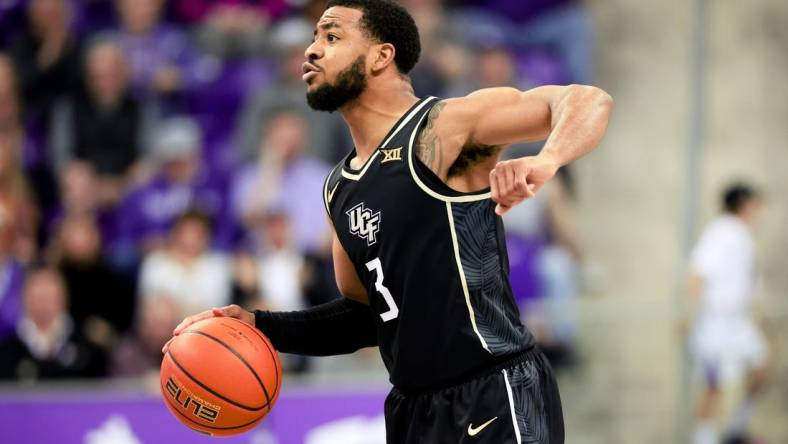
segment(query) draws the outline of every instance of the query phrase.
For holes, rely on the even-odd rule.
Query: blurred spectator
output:
[[[114,208],[101,207],[100,196],[96,191],[100,186],[101,182],[91,166],[84,162],[76,161],[68,164],[60,174],[59,179],[60,202],[58,206],[49,216],[47,224],[48,234],[57,231],[58,225],[65,217],[86,217],[94,221],[98,226],[101,240],[103,244],[113,244],[117,237],[117,231]]]
[[[531,49],[537,48],[547,50],[557,57],[567,74],[565,79],[558,83],[590,83],[593,72],[593,54],[594,36],[593,27],[587,11],[579,0],[534,0],[525,2],[521,0],[467,0],[454,2],[473,8],[483,8],[494,13],[488,14],[472,9],[463,13],[463,23],[477,25],[471,28],[470,38],[478,41],[497,44],[510,44],[520,48]]]
[[[202,166],[200,158],[202,145],[200,129],[193,120],[183,117],[175,117],[162,122],[155,132],[151,153],[151,160],[158,170],[151,179],[131,191],[122,203],[117,213],[118,242],[113,248],[117,259],[121,256],[132,260],[138,256],[138,250],[150,251],[162,245],[166,234],[180,215],[190,208],[197,208],[209,215],[214,222],[216,241],[219,246],[227,247],[230,242],[232,227],[228,221],[231,215],[224,211],[225,201],[222,192],[224,186],[210,177]]]
[[[443,49],[450,47],[447,43],[453,41],[453,24],[450,16],[443,6],[441,0],[404,0],[402,3],[413,17],[418,27],[421,44],[421,57],[410,76],[416,96],[433,96],[446,97],[451,88],[446,74],[451,74],[464,67],[445,66],[439,59],[443,56]],[[450,72],[443,72],[441,68],[451,68]],[[449,57],[456,56],[456,52],[448,55]]]
[[[168,95],[182,91],[194,85],[198,71],[195,66],[196,60],[191,44],[186,35],[176,28],[162,23],[161,18],[164,0],[115,0],[122,28],[113,35],[123,50],[129,63],[131,88],[138,98],[152,93],[158,95]]]
[[[241,112],[236,128],[235,140],[238,147],[247,158],[253,156],[261,142],[260,127],[266,127],[280,109],[287,109],[299,112],[307,119],[306,131],[310,136],[309,152],[317,155],[330,162],[335,162],[353,146],[341,117],[337,114],[321,113],[315,112],[308,106],[305,96],[306,88],[301,78],[303,74],[304,52],[312,40],[314,25],[296,18],[279,23],[272,32],[271,44],[275,50],[279,68],[278,77],[272,84],[263,86],[257,91],[251,93]]]
[[[518,75],[513,57],[510,51],[502,47],[493,47],[480,50],[477,63],[479,88],[512,87],[522,89],[523,86]]]
[[[76,161],[68,164],[64,169],[60,175],[60,179],[61,213],[71,215],[94,215],[100,208],[99,196],[95,191],[99,186],[98,178],[91,166],[84,162]]]
[[[31,271],[26,278],[24,289],[24,303],[23,316],[18,325],[14,336],[0,342],[0,378],[33,381],[41,379],[99,377],[104,375],[106,370],[106,358],[102,351],[93,346],[82,337],[67,313],[68,296],[61,276],[54,269],[42,268]]]
[[[260,287],[259,265],[256,257],[247,251],[238,251],[233,259],[232,270],[233,274],[231,296],[231,302],[242,306],[250,310],[257,309],[263,310],[267,309]]]
[[[759,276],[757,267],[754,235],[763,206],[759,195],[750,185],[734,184],[726,189],[722,197],[723,214],[712,221],[702,234],[690,257],[689,292],[696,310],[689,347],[703,374],[703,386],[698,396],[695,415],[696,424],[692,444],[717,444],[723,434],[725,443],[755,442],[747,436],[756,397],[765,389],[768,377],[768,344],[752,313],[752,309],[757,295]],[[719,421],[715,420],[721,400],[721,389],[731,383],[737,374],[746,377],[746,390],[726,425],[727,430],[721,433],[716,429]]]
[[[6,337],[14,332],[22,312],[22,286],[25,272],[23,265],[14,257],[15,221],[7,203],[0,201],[0,339]]]
[[[294,243],[301,252],[322,250],[328,241],[328,224],[322,203],[322,187],[329,170],[328,165],[305,151],[309,143],[309,122],[296,111],[280,110],[274,114],[264,127],[263,134],[256,163],[249,163],[238,172],[232,187],[231,198],[234,212],[247,227],[251,227],[255,220],[272,208],[281,209],[292,222]],[[297,199],[293,192],[299,193]]]
[[[436,49],[429,55],[425,55],[427,60],[431,60],[438,77],[438,82],[432,94],[441,97],[460,97],[470,93],[476,89],[473,77],[476,64],[475,55],[464,46],[451,39],[445,39],[436,44]],[[423,84],[420,80],[414,79],[414,88],[419,96],[427,94],[419,94]]]
[[[70,215],[61,221],[52,253],[56,264],[63,276],[70,296],[69,312],[78,327],[82,329],[82,334],[96,344],[109,347],[113,340],[130,328],[134,310],[134,296],[133,285],[121,279],[109,266],[102,256],[100,232],[94,220],[88,215]]]
[[[287,12],[289,8],[288,0],[176,0],[174,8],[179,19],[187,23],[197,25],[197,41],[201,48],[207,52],[222,57],[242,57],[259,55],[266,44],[266,32],[270,23]]]
[[[446,11],[441,0],[403,0],[402,3],[414,19],[418,28],[422,47],[425,53],[432,48],[441,35],[449,32],[450,26]]]
[[[126,66],[120,47],[106,40],[98,40],[88,50],[85,61],[85,90],[59,105],[53,117],[50,144],[57,159],[58,169],[62,170],[70,161],[79,160],[88,163],[100,178],[100,185],[97,190],[101,206],[112,206],[122,197],[127,183],[139,169],[147,137],[149,122],[152,118],[145,106],[129,95]]]
[[[261,232],[264,245],[263,251],[259,258],[260,287],[268,310],[279,311],[291,311],[303,309],[307,305],[303,295],[304,273],[304,259],[295,247],[293,243],[290,222],[286,214],[272,209],[268,214],[261,218],[258,228]]]
[[[13,60],[4,53],[0,53],[0,130],[7,132],[23,132],[21,110],[21,101],[15,68]]]
[[[66,0],[31,0],[27,6],[27,28],[11,47],[11,52],[16,63],[21,85],[21,89],[28,111],[46,111],[61,96],[78,88],[80,71],[79,60],[79,42],[73,30],[71,4]]]
[[[180,310],[171,298],[163,296],[152,296],[141,301],[134,327],[133,333],[127,335],[115,346],[112,357],[111,375],[122,377],[137,377],[149,375],[158,375],[162,357],[161,349],[172,336],[172,331],[182,319]]]
[[[231,273],[229,259],[209,249],[211,233],[210,222],[205,214],[195,211],[189,211],[178,218],[170,233],[167,245],[164,249],[150,254],[144,259],[140,275],[139,288],[141,299],[149,299],[159,295],[169,298],[176,304],[180,318],[213,307],[226,305],[230,299],[231,281]]]
[[[13,131],[5,131],[0,128],[0,204],[4,213],[3,230],[8,230],[10,249],[9,254],[25,264],[32,261],[38,253],[37,232],[39,216],[37,207],[33,199],[23,170],[19,158],[18,133]]]
[[[0,338],[12,333],[22,312],[21,289],[24,273],[22,264],[31,261],[36,253],[36,241],[37,211],[30,199],[30,193],[21,165],[20,159],[24,151],[24,131],[21,124],[20,105],[12,61],[6,56],[0,54]]]
[[[25,130],[23,124],[22,103],[13,60],[4,54],[0,52],[0,132],[6,145],[12,150],[14,155],[28,169],[44,161],[38,145]]]
[[[10,150],[7,154],[13,156],[15,165],[20,165],[24,170],[32,186],[38,206],[43,210],[47,210],[51,208],[56,200],[56,191],[48,159],[44,154],[41,139],[43,134],[25,131],[22,113],[22,103],[13,61],[8,57],[0,52],[0,144],[4,150]],[[37,131],[41,128],[32,128]]]

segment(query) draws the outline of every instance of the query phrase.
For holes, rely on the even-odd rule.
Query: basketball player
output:
[[[746,439],[747,428],[752,411],[754,398],[764,388],[767,377],[767,350],[765,338],[753,321],[750,312],[756,288],[755,245],[752,233],[761,210],[761,202],[754,188],[744,184],[734,184],[724,191],[722,201],[723,213],[706,228],[691,255],[689,289],[698,306],[690,339],[691,351],[703,369],[704,385],[699,396],[696,413],[696,427],[693,444],[716,444],[720,442],[714,419],[716,409],[719,405],[721,377],[725,368],[747,373],[747,389],[744,397],[735,410],[722,443],[733,444],[751,442]]]
[[[611,98],[598,88],[584,86],[547,86],[524,92],[509,88],[483,89],[465,97],[445,99],[415,97],[408,74],[420,56],[419,32],[407,11],[391,0],[331,0],[316,27],[314,41],[305,51],[304,76],[309,106],[320,111],[339,111],[350,128],[355,147],[329,175],[323,189],[325,207],[335,230],[333,253],[337,285],[346,298],[304,311],[283,313],[258,311],[251,313],[232,305],[187,318],[173,333],[178,334],[191,323],[210,316],[232,316],[258,326],[281,352],[321,355],[349,353],[363,347],[378,346],[394,387],[384,404],[388,443],[563,443],[564,433],[561,405],[552,370],[522,323],[509,286],[508,265],[501,214],[534,194],[563,166],[595,148],[602,138],[612,106]],[[540,155],[501,162],[497,159],[508,144],[548,139]]]

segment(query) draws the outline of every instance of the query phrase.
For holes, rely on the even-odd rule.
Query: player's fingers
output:
[[[173,335],[177,335],[190,325],[198,321],[209,318],[214,316],[213,310],[208,310],[198,314],[190,316],[184,319],[173,331]]]
[[[496,181],[498,190],[498,194],[496,202],[505,206],[511,205],[511,192],[510,188],[507,184],[507,174],[506,167],[501,165],[500,168],[496,166]]]
[[[224,307],[220,308],[214,308],[211,310],[214,317],[231,317],[233,316],[229,313],[228,307]]]
[[[189,326],[199,321],[213,317],[232,317],[249,322],[248,319],[243,319],[244,310],[239,306],[235,304],[219,308],[214,308],[185,318],[173,331],[173,336],[176,336]],[[169,345],[169,341],[161,350],[166,353],[166,350]]]
[[[502,214],[506,212],[513,204],[517,202],[516,196],[512,195],[511,186],[507,190],[506,179],[508,174],[506,164],[499,163],[491,173],[490,177],[491,189],[491,198],[502,207],[500,209],[496,208],[496,213]]]
[[[514,164],[508,161],[504,163],[504,177],[506,188],[506,193],[509,194],[513,193],[515,190],[515,171]]]
[[[215,316],[219,316],[230,317],[238,319],[242,319],[242,315],[244,310],[239,306],[235,304],[230,305],[219,308],[214,308],[213,312]]]
[[[525,171],[519,179],[520,183],[519,184],[519,190],[525,194],[525,198],[532,198],[535,194],[535,185],[528,183],[528,175],[529,171]]]
[[[173,331],[173,336],[177,335],[185,328],[189,325],[191,324],[191,322],[190,317],[187,317],[177,325]]]
[[[498,202],[502,204],[505,207],[510,207],[522,200],[525,196],[525,194],[517,190],[516,183],[516,173],[515,164],[508,161],[499,164],[501,168],[499,175],[502,188],[505,188],[505,192],[501,192]],[[504,208],[504,212],[509,210],[508,208]]]
[[[235,318],[245,322],[251,325],[254,325],[254,314],[251,312],[236,304],[225,306],[220,308],[216,308],[212,309],[214,316],[222,316]]]
[[[172,339],[168,340],[162,348],[162,354],[166,354],[170,344],[174,339],[175,338],[170,338]]]
[[[490,171],[489,177],[490,179],[491,195],[491,199],[496,202],[498,202],[500,197],[500,191],[498,185],[497,178],[497,174],[495,169]]]
[[[501,161],[495,165],[494,170],[496,173],[496,178],[498,183],[499,191],[499,198],[503,198],[509,192],[509,188],[507,184],[507,169],[505,161]]]
[[[506,212],[508,212],[511,207],[506,205],[501,204],[497,204],[495,209],[495,213],[499,216],[503,216]]]
[[[529,191],[527,181],[527,177],[529,170],[527,168],[523,170],[522,169],[514,171],[514,181],[512,194],[518,203],[532,195]]]

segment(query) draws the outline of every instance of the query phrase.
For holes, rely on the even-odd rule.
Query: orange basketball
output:
[[[254,427],[270,412],[280,392],[282,373],[279,357],[268,339],[257,329],[237,319],[226,317],[215,317],[197,322],[178,335],[170,344],[162,362],[160,374],[160,384],[165,403],[176,418],[192,429],[205,434],[226,436],[241,433]]]

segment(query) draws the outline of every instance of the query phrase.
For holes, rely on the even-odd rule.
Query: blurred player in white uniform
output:
[[[757,193],[748,185],[739,184],[728,187],[723,196],[723,214],[709,224],[691,254],[689,290],[697,308],[690,338],[690,347],[693,355],[703,371],[704,383],[697,404],[694,444],[747,443],[746,430],[753,407],[753,398],[764,386],[767,351],[766,343],[750,312],[758,284],[755,248],[753,233],[762,204]],[[725,430],[718,431],[714,412],[719,406],[721,379],[732,371],[747,374],[747,392],[736,408]]]

